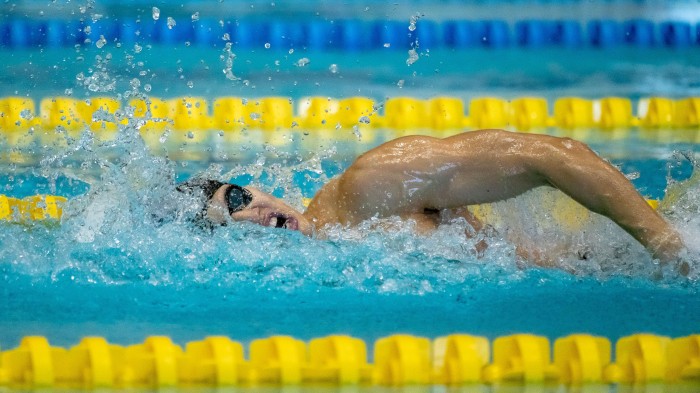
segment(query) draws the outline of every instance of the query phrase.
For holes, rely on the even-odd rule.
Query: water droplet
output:
[[[635,180],[639,178],[640,177],[640,173],[638,172],[631,172],[633,173],[626,174],[627,179],[631,180]]]
[[[270,43],[265,43],[264,46],[267,50],[268,49],[270,48]]]
[[[103,48],[106,43],[107,42],[105,38],[101,35],[99,39],[100,40],[97,40],[95,44],[97,48]]]
[[[192,139],[194,138],[194,133],[191,131],[186,134],[187,138]]]
[[[360,131],[358,126],[356,125],[354,125],[352,129],[353,129],[353,134],[359,139],[361,139],[362,135]]]
[[[370,118],[367,116],[363,116],[359,118],[359,122],[363,124],[370,124]]]
[[[408,29],[411,31],[415,31],[416,29],[416,24],[419,19],[423,16],[421,13],[416,13],[416,14],[410,17],[410,19]]]
[[[139,79],[135,78],[133,78],[130,82],[131,87],[134,89],[138,89],[139,88],[141,83]]]
[[[400,88],[403,88],[404,84],[405,81],[402,79],[397,82],[397,86]]]
[[[154,20],[158,20],[160,17],[160,9],[157,7],[152,7],[152,16]]]
[[[152,88],[153,87],[149,84],[145,84],[144,87],[144,91],[146,92],[150,92]]]
[[[22,119],[29,120],[33,117],[31,112],[29,109],[25,109],[20,112],[20,116]]]
[[[71,88],[67,88],[64,90],[64,94],[67,96],[71,96],[73,93],[73,89]]]
[[[334,74],[338,72],[339,69],[337,64],[331,64],[329,67],[329,71]]]
[[[188,81],[187,84],[187,85],[189,88],[193,88],[194,87],[194,83],[192,81]]]
[[[192,17],[192,21],[198,21],[200,16],[199,12],[194,12],[196,13],[192,14],[191,19]]]
[[[307,58],[302,58],[298,60],[296,64],[299,67],[303,67],[310,63],[310,60]]]
[[[136,53],[140,53],[142,51],[143,47],[138,44],[134,44],[134,52]]]
[[[294,49],[289,49],[288,53],[291,54],[295,53],[294,52]]]
[[[221,38],[225,41],[230,41],[230,37],[229,33],[224,33],[223,37]]]
[[[252,112],[251,114],[250,112],[250,118],[253,120],[257,120],[261,118],[261,116],[260,114],[256,112]]]
[[[176,22],[173,17],[168,17],[167,19],[167,23],[168,29],[172,29],[175,25],[176,27]]]
[[[294,128],[298,126],[299,124],[295,121],[294,120],[291,124],[291,128]]]
[[[415,63],[419,58],[417,51],[414,49],[410,49],[408,52],[409,57],[408,58],[406,61],[407,65],[409,65],[409,66]]]

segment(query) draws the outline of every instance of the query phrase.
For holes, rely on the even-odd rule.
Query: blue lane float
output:
[[[589,43],[593,46],[603,48],[617,46],[622,42],[622,26],[614,20],[597,20],[595,21],[590,21],[587,26],[588,30]]]
[[[654,29],[655,31],[655,25],[651,22],[647,20],[631,20],[623,23],[623,32],[624,42],[627,44],[640,47],[650,47],[656,44]]]
[[[691,24],[684,22],[665,22],[660,25],[661,37],[663,44],[666,46],[678,48],[690,46],[693,42],[691,34]]]
[[[554,21],[551,32],[552,40],[551,42],[555,45],[566,47],[580,47],[583,43],[583,36],[584,36],[581,25],[577,22],[572,20],[564,20],[560,21]]]
[[[203,19],[198,20],[163,18],[158,19],[112,18],[108,17],[95,21],[48,19],[8,18],[0,22],[0,46],[9,49],[55,47],[92,44],[104,38],[107,43],[116,42],[123,44],[179,45],[187,43],[203,47],[219,47],[229,40],[238,49],[254,49],[269,45],[269,49],[278,50],[298,49],[355,51],[386,48],[400,50],[418,46],[424,49],[444,47],[461,49],[475,47],[502,48],[514,46],[538,48],[547,46],[576,47],[584,45],[599,48],[611,48],[623,45],[640,48],[659,46],[674,48],[688,48],[700,45],[700,26],[683,21],[654,22],[642,19],[621,21],[604,19],[587,21],[530,19],[509,23],[503,20],[450,20],[439,22],[421,19],[412,24],[405,20],[368,20],[352,19],[303,21],[284,19],[261,19],[255,18],[235,20]]]

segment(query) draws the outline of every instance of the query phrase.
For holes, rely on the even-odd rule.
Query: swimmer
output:
[[[306,211],[301,213],[279,199],[257,189],[209,180],[197,179],[180,184],[178,190],[189,194],[201,193],[205,201],[199,217],[210,225],[225,225],[228,220],[253,222],[265,226],[297,230],[307,235],[320,231],[327,225],[337,224],[352,226],[370,218],[395,216],[415,221],[417,230],[424,233],[438,227],[440,211],[451,210],[462,216],[478,231],[483,225],[464,207],[510,199],[538,187],[555,187],[588,209],[609,218],[631,235],[652,253],[654,257],[664,262],[675,260],[684,246],[680,236],[645,200],[623,174],[582,143],[571,139],[542,135],[516,133],[500,130],[480,130],[460,134],[442,139],[425,136],[406,136],[385,143],[361,155],[341,174],[322,187],[310,202]]]

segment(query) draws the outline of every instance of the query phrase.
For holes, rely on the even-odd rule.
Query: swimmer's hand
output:
[[[650,244],[650,250],[652,253],[653,258],[659,260],[662,266],[670,265],[676,272],[685,277],[687,277],[690,273],[690,263],[683,257],[688,255],[688,251],[679,234],[676,231],[666,234],[659,239]]]

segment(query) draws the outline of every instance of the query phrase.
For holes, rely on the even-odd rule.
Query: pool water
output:
[[[700,322],[700,186],[697,172],[698,130],[573,130],[547,129],[535,131],[582,140],[626,174],[641,194],[650,199],[662,199],[660,211],[680,229],[690,249],[685,257],[692,270],[686,278],[670,267],[659,267],[632,238],[603,217],[583,213],[557,192],[541,189],[489,207],[501,221],[494,222],[495,231],[474,239],[464,238],[466,223],[454,220],[428,236],[414,235],[411,223],[392,218],[364,223],[358,228],[332,228],[327,238],[308,238],[294,232],[240,223],[205,233],[194,231],[184,218],[194,213],[173,185],[192,176],[204,174],[262,188],[300,208],[328,180],[344,170],[362,152],[408,132],[367,127],[322,133],[298,128],[280,131],[282,139],[261,131],[201,131],[196,141],[172,130],[144,143],[133,123],[120,129],[115,140],[97,141],[90,132],[49,145],[30,132],[27,145],[15,146],[0,132],[0,194],[21,197],[42,193],[69,197],[61,223],[0,223],[0,349],[15,347],[23,335],[44,335],[55,345],[69,347],[85,336],[99,335],[116,344],[134,344],[151,335],[168,335],[179,345],[211,335],[224,335],[245,343],[257,338],[285,333],[304,340],[341,332],[371,342],[386,335],[405,333],[433,338],[458,331],[492,338],[515,333],[533,333],[553,339],[580,332],[616,339],[634,333],[645,332],[676,337],[697,333]],[[386,98],[453,96],[466,100],[483,96],[514,97],[537,96],[550,100],[571,95],[593,98],[605,96],[677,98],[700,95],[700,51],[658,48],[601,50],[590,49],[420,50],[417,62],[408,65],[406,51],[335,52],[243,50],[187,46],[109,45],[100,48],[90,45],[64,49],[3,49],[0,97],[18,95],[35,99],[64,95],[81,99],[108,95],[126,102],[137,94],[168,98],[191,95],[211,99],[221,96],[256,97],[278,95],[296,100],[314,95],[338,98],[361,95],[375,100],[379,114]],[[559,268],[543,268],[518,260],[505,233],[519,233],[521,240],[551,253]],[[468,392],[562,391],[560,386],[459,387]],[[684,387],[610,387],[606,385],[574,388],[570,391],[683,391]],[[482,256],[473,251],[476,242],[485,239],[490,246]],[[411,390],[456,390],[452,388],[407,387]]]
[[[550,225],[553,191],[537,191],[495,206],[511,227],[530,234],[534,245],[543,241],[555,250],[562,269],[545,269],[516,262],[512,244],[496,233],[487,239],[491,246],[482,258],[472,251],[475,241],[464,238],[465,222],[443,225],[437,233],[427,236],[413,235],[409,223],[388,219],[380,230],[371,222],[358,229],[331,229],[328,239],[307,238],[298,233],[244,224],[220,228],[210,235],[198,233],[179,220],[156,220],[180,212],[172,186],[195,173],[206,173],[246,184],[256,184],[302,209],[302,197],[310,197],[329,178],[343,170],[356,154],[394,136],[391,131],[377,131],[372,142],[330,141],[297,132],[287,146],[268,147],[227,161],[216,160],[206,143],[188,148],[205,156],[193,161],[168,159],[168,149],[182,153],[182,144],[165,142],[162,152],[153,155],[136,134],[125,129],[117,142],[101,144],[82,139],[91,149],[72,147],[45,150],[44,158],[34,165],[5,164],[3,194],[20,196],[43,192],[71,197],[60,225],[13,224],[2,227],[0,254],[3,303],[0,342],[5,348],[29,333],[45,335],[58,345],[68,345],[87,335],[100,335],[115,343],[134,343],[151,334],[165,334],[182,343],[216,333],[244,341],[280,333],[306,339],[334,333],[350,334],[371,341],[398,331],[430,337],[456,332],[467,332],[492,338],[516,332],[530,332],[554,338],[581,331],[614,339],[637,332],[651,332],[675,337],[695,333],[700,319],[696,264],[689,279],[669,270],[661,273],[640,245],[604,218],[590,216],[572,224]],[[681,152],[692,155],[696,145],[687,142],[665,143],[643,138],[644,132],[632,130],[622,139],[609,139],[610,133],[589,131],[589,143],[623,170],[647,198],[663,198],[668,181],[688,180],[694,166]],[[698,189],[691,178],[686,197],[665,209],[690,234],[697,229],[697,217],[683,215],[697,207]],[[584,249],[592,258],[582,262],[574,255]],[[325,150],[308,147],[327,146]]]

